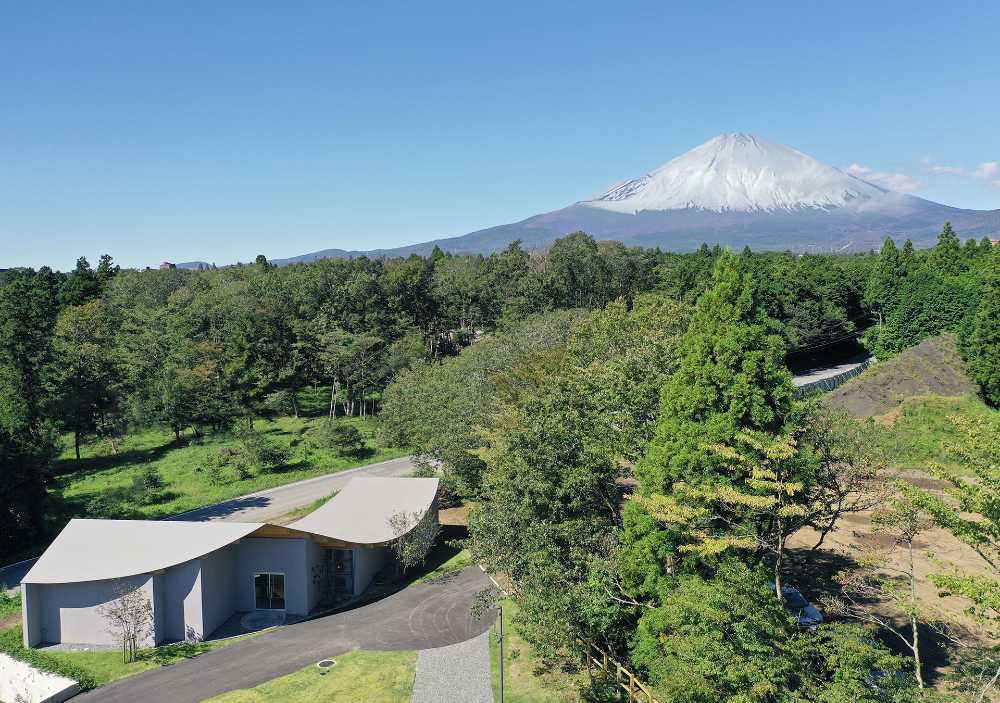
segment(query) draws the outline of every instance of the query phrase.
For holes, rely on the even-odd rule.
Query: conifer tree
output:
[[[1000,406],[1000,246],[996,246],[990,254],[986,280],[978,310],[973,323],[971,333],[964,344],[972,376],[979,383],[984,398],[994,406]]]
[[[742,429],[777,432],[783,425],[793,394],[791,379],[784,363],[784,347],[775,321],[768,317],[756,298],[753,280],[743,270],[741,260],[727,252],[720,256],[715,268],[712,286],[699,298],[688,330],[678,343],[679,367],[665,385],[661,398],[661,419],[654,439],[637,468],[641,491],[648,494],[666,492],[674,481],[708,479],[719,471],[720,462],[707,446],[729,441]]]
[[[865,293],[865,302],[878,316],[880,324],[892,312],[898,302],[900,285],[905,272],[899,253],[892,238],[887,237],[882,247],[875,265],[867,282]]]
[[[931,253],[930,261],[934,270],[939,273],[950,275],[957,275],[963,271],[963,259],[960,241],[950,222],[946,222],[938,236],[937,242]]]

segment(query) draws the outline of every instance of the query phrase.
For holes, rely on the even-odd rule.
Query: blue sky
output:
[[[124,266],[156,265],[162,260],[248,261],[259,252],[273,259],[331,247],[368,249],[451,236],[553,210],[637,176],[722,132],[746,131],[792,146],[834,166],[866,168],[868,177],[943,203],[969,208],[1000,208],[1000,45],[1000,2],[573,3],[179,2],[0,2],[0,265],[71,267],[77,256],[110,253]]]

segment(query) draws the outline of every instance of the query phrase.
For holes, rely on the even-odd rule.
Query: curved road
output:
[[[254,493],[176,515],[166,519],[197,521],[221,520],[226,521],[265,522],[275,519],[297,508],[309,505],[313,502],[343,488],[351,478],[358,476],[396,477],[410,474],[416,468],[411,457],[401,457],[296,482]],[[21,580],[34,564],[35,558],[0,568],[0,584],[12,588],[18,586]]]
[[[432,581],[414,585],[384,599],[356,609],[287,626],[172,665],[149,671],[95,690],[74,699],[85,703],[158,703],[195,703],[231,690],[249,688],[315,663],[356,649],[377,650],[421,650],[446,646],[465,641],[487,631],[496,616],[492,611],[477,619],[471,613],[476,593],[491,586],[489,578],[475,565],[458,572],[450,573]]]

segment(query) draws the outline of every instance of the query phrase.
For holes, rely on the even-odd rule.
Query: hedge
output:
[[[92,675],[78,666],[58,660],[40,651],[25,647],[23,643],[22,625],[17,625],[0,632],[0,651],[16,659],[29,664],[40,670],[75,680],[83,691],[95,688],[98,684]]]

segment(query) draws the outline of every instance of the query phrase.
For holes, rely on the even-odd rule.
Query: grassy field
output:
[[[1000,413],[987,407],[981,400],[972,396],[948,397],[931,395],[908,399],[894,410],[878,418],[880,442],[894,468],[901,470],[915,470],[928,472],[932,465],[937,464],[962,473],[965,469],[947,447],[959,441],[960,435],[948,418],[955,416],[972,419],[1000,419]]]
[[[556,670],[545,670],[529,646],[519,635],[517,625],[518,608],[512,601],[506,599],[501,602],[504,614],[504,703],[569,703],[579,700],[577,684],[587,675],[574,674]],[[490,645],[494,699],[500,701],[499,674],[499,645],[495,636],[495,630],[491,630]]]
[[[236,690],[211,699],[203,703],[262,703],[266,701],[280,701],[284,703],[310,703],[317,701],[384,703],[410,703],[415,675],[416,651],[382,652],[355,651],[335,658],[336,664],[324,673],[315,664],[292,674],[272,680],[251,689]]]
[[[185,435],[178,443],[170,432],[160,429],[146,429],[128,435],[116,456],[105,442],[85,445],[80,462],[74,459],[70,446],[55,463],[56,484],[54,493],[58,518],[65,519],[75,516],[158,518],[306,478],[405,455],[406,450],[378,448],[374,442],[375,422],[370,419],[352,418],[339,420],[359,427],[366,440],[368,448],[357,457],[339,458],[333,452],[311,449],[303,442],[305,433],[320,419],[282,417],[271,420],[257,420],[254,429],[269,439],[288,448],[291,456],[286,464],[274,471],[240,480],[233,471],[224,471],[221,477],[212,475],[209,469],[220,449],[235,447],[238,441],[228,432],[209,434],[200,438]],[[132,480],[150,467],[162,476],[165,486],[153,500],[137,499]]]

